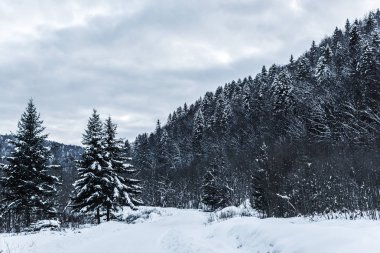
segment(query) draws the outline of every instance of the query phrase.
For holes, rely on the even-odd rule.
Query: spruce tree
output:
[[[358,57],[360,53],[360,35],[357,27],[354,22],[354,24],[351,29],[349,36],[349,50],[351,69],[351,75],[352,75],[354,79],[357,73],[357,69]]]
[[[122,141],[116,138],[117,125],[112,122],[111,117],[108,117],[105,123],[105,142],[104,142],[106,154],[106,159],[108,163],[108,172],[112,178],[109,190],[109,197],[111,200],[112,205],[107,206],[107,220],[109,220],[109,212],[111,209],[115,210],[121,206],[128,206],[135,210],[137,205],[143,204],[139,197],[141,193],[141,186],[139,185],[140,181],[136,179],[130,178],[131,174],[134,174],[136,171],[130,163],[130,157],[126,157],[123,152]]]
[[[252,196],[251,203],[252,207],[261,212],[265,215],[270,216],[269,203],[270,199],[269,192],[269,176],[268,153],[268,148],[264,142],[260,148],[258,158],[257,156],[256,162],[257,166],[253,172],[252,177]]]
[[[299,59],[296,71],[296,75],[299,80],[301,81],[305,81],[309,80],[311,73],[311,68],[309,59],[306,57],[303,56]]]
[[[312,67],[316,66],[318,57],[317,54],[318,56],[318,47],[317,47],[315,42],[313,39],[312,43],[309,53],[309,59]]]
[[[218,161],[217,163],[216,158],[210,165],[207,169],[203,179],[202,192],[202,203],[206,205],[209,209],[214,210],[228,206],[228,199],[229,189],[225,185],[224,186],[220,177],[220,172],[221,168],[218,165]]]
[[[2,210],[3,214],[7,213],[8,217],[12,217],[16,220],[17,226],[23,225],[28,226],[37,219],[54,217],[57,211],[54,206],[54,202],[52,199],[56,192],[56,186],[59,182],[58,178],[49,174],[49,169],[48,162],[51,155],[49,150],[43,146],[48,135],[43,133],[46,128],[42,126],[43,122],[32,100],[30,100],[25,111],[22,115],[18,125],[18,129],[11,143],[14,147],[10,157],[7,158],[9,164],[5,165],[3,171],[3,176],[1,179],[1,185],[3,189]]]
[[[286,70],[282,70],[278,75],[277,74],[274,80],[272,85],[273,87],[273,105],[274,113],[286,112],[286,111],[290,110],[294,103],[294,99],[292,95],[293,86],[292,81],[289,74]]]
[[[366,43],[363,49],[363,52],[359,61],[358,66],[358,70],[361,78],[360,79],[362,83],[362,96],[367,96],[362,100],[370,99],[371,105],[375,106],[378,102],[380,98],[379,94],[378,89],[380,82],[379,80],[380,76],[380,65],[376,58],[376,54],[375,49],[370,43]],[[363,104],[366,101],[362,101]]]
[[[88,122],[83,138],[84,152],[82,156],[82,160],[78,162],[78,173],[79,179],[74,182],[74,195],[72,198],[71,205],[73,212],[77,212],[88,213],[96,210],[96,218],[98,223],[100,223],[100,212],[102,208],[109,208],[112,204],[112,199],[110,199],[108,190],[111,186],[113,178],[109,173],[107,157],[104,145],[104,140],[103,125],[96,110],[94,108],[93,113]]]
[[[100,223],[101,211],[105,210],[107,222],[110,218],[111,210],[117,210],[118,207],[124,206],[128,206],[135,210],[137,204],[142,204],[142,201],[138,198],[141,191],[138,180],[125,177],[123,176],[135,172],[129,162],[129,158],[125,156],[123,148],[123,142],[116,138],[116,131],[117,127],[109,117],[103,126],[98,113],[94,110],[92,115],[89,120],[85,134],[83,136],[83,142],[85,149],[81,160],[78,164],[79,166],[78,170],[79,178],[74,184],[74,195],[72,199],[71,206],[74,212],[81,212],[85,213],[89,212],[96,211],[97,222]]]
[[[324,49],[321,56],[318,60],[315,76],[316,77],[319,84],[322,85],[330,84],[332,77],[332,71],[330,66],[332,59],[332,52],[328,44]]]
[[[123,148],[125,156],[130,158],[130,156],[131,158],[133,154],[132,153],[132,147],[128,139],[126,140],[125,140],[124,144],[124,148]]]
[[[247,120],[248,120],[250,115],[252,108],[253,110],[251,100],[252,92],[249,84],[248,82],[243,86],[242,95],[242,105],[244,110],[244,114]]]
[[[347,53],[347,48],[346,48],[341,44],[343,43],[338,42],[336,46],[335,54],[334,55],[334,59],[335,65],[337,69],[338,75],[342,73],[344,66],[348,63],[344,62],[346,61],[348,52]]]
[[[198,156],[202,154],[202,147],[201,145],[204,133],[205,125],[204,118],[201,107],[196,113],[194,117],[193,126],[193,132],[192,141],[193,149],[193,153]]]

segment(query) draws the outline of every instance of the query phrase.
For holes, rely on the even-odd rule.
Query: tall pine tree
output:
[[[13,222],[7,221],[14,226],[28,226],[35,220],[45,218],[50,218],[55,215],[57,211],[54,207],[54,202],[52,199],[56,192],[56,186],[59,182],[58,178],[49,174],[49,168],[48,163],[51,153],[44,145],[48,135],[43,133],[46,128],[42,126],[43,122],[32,100],[30,100],[25,111],[22,115],[18,125],[18,129],[14,140],[10,142],[14,147],[10,157],[6,158],[10,164],[4,165],[3,176],[1,179],[1,185],[3,189],[2,210],[2,214],[7,213],[9,218],[13,216]]]
[[[209,165],[203,179],[202,192],[202,201],[206,206],[212,210],[214,210],[228,206],[229,203],[228,198],[229,192],[229,188],[223,184],[220,175],[221,169],[216,159]]]
[[[74,195],[71,202],[72,211],[77,212],[88,213],[96,210],[96,214],[97,222],[100,223],[100,212],[102,208],[109,208],[112,204],[112,200],[109,196],[109,188],[111,188],[112,180],[112,176],[109,174],[107,156],[104,146],[104,140],[103,125],[96,110],[93,110],[93,113],[88,122],[83,139],[82,144],[85,146],[81,161],[78,162],[78,173],[79,179],[74,184]]]
[[[107,222],[110,220],[110,211],[126,205],[134,209],[137,204],[142,204],[142,202],[138,197],[141,192],[138,180],[123,177],[123,174],[133,173],[129,160],[124,154],[122,141],[116,138],[116,131],[117,127],[109,117],[103,126],[98,113],[94,110],[92,115],[89,120],[85,134],[83,136],[83,142],[85,149],[80,162],[78,170],[79,178],[74,184],[75,188],[71,206],[74,212],[81,212],[85,213],[89,212],[96,211],[97,222],[100,223],[101,211],[105,210]]]
[[[109,173],[112,178],[109,190],[109,195],[112,200],[112,204],[107,207],[107,220],[109,220],[109,213],[110,209],[116,209],[120,206],[128,206],[136,210],[136,205],[140,205],[143,203],[139,197],[141,192],[140,181],[136,179],[130,178],[131,174],[134,174],[136,171],[130,163],[130,157],[125,156],[122,146],[122,141],[116,138],[117,125],[112,122],[111,117],[108,117],[105,123],[105,142],[104,142]]]

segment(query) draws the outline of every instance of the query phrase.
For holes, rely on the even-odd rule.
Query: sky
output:
[[[1,0],[0,8],[0,134],[8,134],[17,130],[17,123],[30,98],[34,100],[50,139],[68,144],[80,144],[83,132],[94,107],[104,119],[110,115],[118,127],[119,137],[125,137],[132,141],[140,133],[154,131],[157,119],[165,123],[169,113],[185,103],[191,104],[207,91],[213,91],[219,86],[236,79],[256,75],[263,65],[286,64],[291,54],[297,57],[310,47],[312,40],[319,42],[322,38],[331,34],[336,26],[343,27],[346,19],[362,18],[370,11],[380,7],[380,0],[175,0],[56,0]]]

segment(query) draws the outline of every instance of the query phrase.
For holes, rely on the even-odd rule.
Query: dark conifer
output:
[[[59,182],[58,178],[51,175],[48,164],[50,156],[50,151],[44,147],[45,142],[48,135],[43,133],[45,129],[42,125],[43,123],[32,100],[30,100],[25,111],[22,115],[18,125],[18,129],[14,140],[10,142],[14,147],[10,157],[7,158],[9,163],[3,169],[4,175],[1,179],[1,185],[3,189],[2,210],[2,214],[7,213],[15,219],[18,224],[28,226],[37,219],[54,217],[57,211],[54,205],[53,197],[56,192],[56,186]]]
[[[220,177],[221,169],[216,160],[214,160],[207,169],[205,176],[204,174],[202,189],[202,201],[210,210],[214,210],[228,206],[228,195],[229,191],[227,187],[223,183]]]
[[[108,209],[112,204],[112,199],[110,199],[108,190],[112,182],[112,178],[109,174],[107,156],[105,151],[103,125],[95,108],[88,122],[82,142],[85,148],[82,156],[82,160],[78,162],[78,179],[74,184],[74,195],[72,198],[71,206],[73,211],[85,213],[96,211],[96,218],[98,223],[100,223],[101,214],[100,213],[103,208]]]

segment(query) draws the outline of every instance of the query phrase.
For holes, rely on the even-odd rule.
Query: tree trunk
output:
[[[107,208],[107,221],[110,221],[110,210],[111,209]]]
[[[7,227],[7,232],[11,232],[11,220],[12,218],[11,211],[8,211]]]
[[[100,210],[101,209],[97,208],[97,223],[100,224]]]
[[[31,220],[30,214],[30,210],[31,209],[27,208],[25,213],[26,215],[26,227],[30,227],[29,226],[31,222],[30,220]]]

